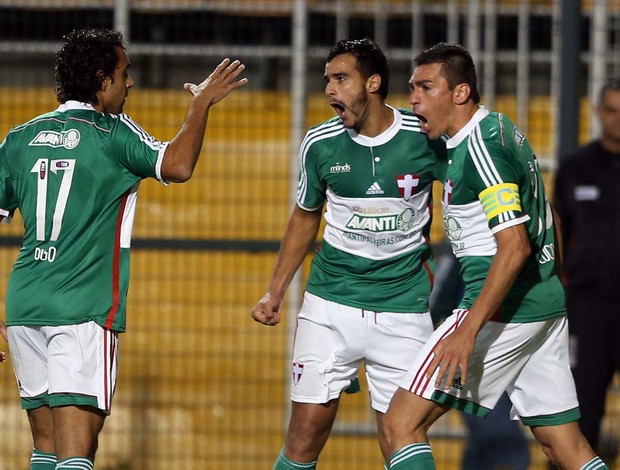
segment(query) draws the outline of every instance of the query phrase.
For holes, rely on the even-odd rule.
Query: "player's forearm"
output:
[[[211,104],[200,97],[194,97],[191,104],[182,127],[177,134],[172,140],[166,149],[162,165],[162,176],[166,181],[177,182],[184,182],[190,179],[192,175],[199,158],[203,142],[207,124],[209,111]]]
[[[521,226],[513,227],[497,234],[498,246],[497,251],[493,259],[486,279],[479,295],[472,306],[469,314],[463,324],[466,328],[470,328],[477,333],[482,327],[497,311],[513,285],[531,253],[531,249],[525,228]]]
[[[282,297],[296,272],[311,249],[316,239],[320,225],[321,217],[321,211],[313,212],[305,211],[296,206],[289,221],[282,240],[277,262],[270,283],[269,292],[273,295]]]

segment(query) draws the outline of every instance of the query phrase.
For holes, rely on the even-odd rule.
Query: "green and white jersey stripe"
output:
[[[23,218],[25,230],[23,246],[15,263],[7,288],[6,315],[7,325],[54,325],[77,324],[92,320],[105,327],[119,331],[125,330],[125,304],[129,275],[129,250],[139,184],[143,178],[150,177],[161,180],[161,164],[167,143],[157,141],[126,115],[103,115],[88,105],[69,101],[55,111],[38,117],[11,130],[0,147],[0,214],[9,216],[18,208]]]
[[[418,119],[406,111],[393,109],[394,121],[390,128],[374,139],[360,135],[345,127],[338,117],[309,129],[300,149],[300,176],[296,203],[303,209],[314,211],[326,205],[323,245],[314,260],[307,286],[307,290],[318,296],[347,305],[378,311],[405,312],[426,312],[431,282],[429,276],[432,266],[425,264],[430,257],[427,237],[431,220],[431,190],[433,180],[441,178],[445,167],[445,146],[443,142],[431,143],[421,129]]]
[[[480,108],[468,124],[447,142],[448,164],[442,201],[445,231],[459,262],[466,289],[461,308],[469,308],[478,296],[486,278],[493,257],[498,249],[494,233],[519,224],[525,224],[532,247],[532,254],[507,297],[493,319],[505,322],[520,322],[539,321],[565,314],[563,289],[554,271],[555,245],[552,213],[545,191],[537,160],[529,144],[523,135],[505,115]]]

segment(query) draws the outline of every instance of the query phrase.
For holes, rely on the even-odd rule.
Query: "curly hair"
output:
[[[119,61],[116,48],[124,48],[122,33],[104,28],[90,28],[75,30],[63,37],[65,41],[62,47],[55,55],[55,77],[56,85],[55,92],[58,102],[63,103],[69,100],[76,100],[81,102],[94,104],[98,103],[97,92],[101,90],[103,82],[108,78],[112,77]]]
[[[470,86],[471,92],[471,99],[476,104],[480,102],[480,98],[477,86],[477,79],[474,61],[466,48],[459,44],[451,43],[441,42],[428,49],[423,51],[414,58],[414,67],[438,63],[442,65],[442,74],[446,79],[450,90],[454,89],[459,83],[466,83]]]
[[[389,90],[389,78],[390,78],[388,62],[384,54],[374,41],[368,38],[358,40],[341,40],[337,42],[328,55],[327,62],[330,62],[335,57],[342,54],[348,53],[354,56],[357,61],[357,69],[365,80],[376,73],[381,77],[381,83],[379,91],[380,95],[383,99],[387,98]]]

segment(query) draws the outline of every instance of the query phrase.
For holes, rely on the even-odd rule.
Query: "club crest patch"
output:
[[[415,188],[419,185],[420,180],[420,176],[417,174],[407,174],[403,175],[397,175],[396,179],[399,190],[406,202],[412,197],[415,192]]]
[[[302,376],[304,368],[303,364],[297,362],[293,362],[292,379],[294,385],[297,385]]]

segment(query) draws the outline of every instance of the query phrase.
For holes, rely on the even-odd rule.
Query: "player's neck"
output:
[[[457,134],[460,130],[468,124],[476,113],[480,108],[479,104],[476,104],[470,101],[460,105],[455,106],[453,125],[448,127],[447,134],[451,137]]]
[[[392,108],[388,107],[383,101],[379,104],[377,104],[375,108],[370,107],[368,111],[368,117],[359,131],[359,134],[372,138],[376,137],[386,131],[394,122],[394,114]]]

